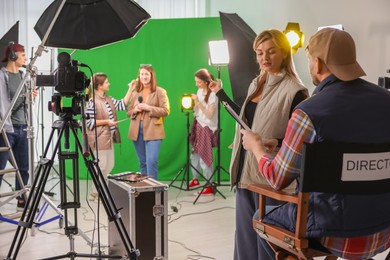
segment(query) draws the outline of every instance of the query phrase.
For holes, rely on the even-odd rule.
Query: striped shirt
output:
[[[298,109],[293,113],[288,125],[282,146],[275,158],[265,155],[259,160],[259,171],[268,181],[275,190],[280,190],[286,187],[295,179],[299,176],[301,167],[302,149],[304,142],[313,143],[316,138],[316,132],[312,123],[307,114]],[[348,238],[326,237],[320,238],[320,243],[336,256],[348,259],[367,259],[383,251],[390,246],[390,227],[380,232],[367,236]]]
[[[95,120],[94,109],[95,109],[93,100],[91,99],[90,99],[87,106],[86,110],[86,114],[90,116],[86,123],[89,130],[93,130],[95,127]],[[124,110],[126,109],[125,103],[123,99],[119,100],[117,100],[112,97],[111,98],[113,103],[117,111]],[[105,101],[105,106],[106,106],[109,117],[110,120],[114,120],[114,115],[112,110],[111,107],[107,101]],[[111,132],[115,131],[116,127],[114,126],[110,126],[110,128]]]

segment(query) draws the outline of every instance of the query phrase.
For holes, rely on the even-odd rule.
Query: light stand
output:
[[[186,162],[185,164],[179,171],[169,185],[169,187],[173,187],[178,188],[178,189],[187,191],[191,190],[189,186],[190,174],[190,168],[191,168],[196,171],[201,175],[201,173],[191,164],[190,157],[190,144],[189,146],[190,140],[190,121],[189,117],[190,112],[187,110],[185,111],[184,111],[186,118],[186,127],[187,131],[186,146]],[[174,182],[183,174],[182,180],[180,186],[176,186],[172,184],[174,184]],[[185,187],[183,189],[183,187],[185,183]]]
[[[45,49],[44,44],[46,41],[54,24],[54,23],[66,1],[67,0],[63,0],[59,7],[59,8],[53,19],[53,23],[49,26],[48,30],[43,38],[41,45],[37,49],[33,57],[30,62],[26,67],[26,72],[17,89],[4,116],[0,121],[0,132],[3,132],[5,123],[11,115],[13,109],[17,100],[21,94],[23,87],[26,85],[29,87],[28,91],[26,91],[27,104],[28,106],[27,113],[29,117],[27,121],[27,130],[28,143],[29,151],[28,149],[29,159],[29,169],[30,183],[34,183],[34,159],[33,155],[34,151],[34,132],[32,118],[32,105],[33,101],[32,93],[33,87],[31,83],[33,77],[35,77],[36,69],[34,65],[38,57],[40,57]],[[26,193],[30,186],[25,186],[23,182],[20,177],[19,183],[21,188],[20,192],[22,193],[26,201],[27,197]],[[27,84],[26,83],[29,79],[30,83]],[[15,164],[14,167],[18,167]]]
[[[219,186],[223,185],[221,183],[221,170],[222,170],[229,176],[230,176],[229,172],[222,166],[221,167],[220,160],[221,155],[220,148],[220,138],[222,130],[220,127],[220,102],[218,102],[217,119],[218,120],[217,127],[217,164],[212,175],[213,177],[217,172],[217,185]],[[220,79],[220,66],[217,66],[218,74],[218,79]],[[229,186],[229,184],[226,185]]]
[[[209,59],[210,65],[217,67],[218,79],[222,78],[221,77],[221,66],[227,66],[229,63],[229,58],[228,45],[226,40],[222,40],[218,41],[209,41]],[[221,170],[225,172],[229,176],[230,176],[229,172],[221,166],[220,161],[221,154],[220,149],[220,138],[222,130],[220,127],[220,102],[218,102],[217,119],[218,117],[217,128],[217,163],[211,178],[217,173],[217,185],[221,187]]]
[[[222,129],[221,131],[220,124],[220,102],[216,102],[218,103],[217,108],[217,121],[218,119],[216,132],[217,134],[217,160],[216,165],[213,172],[210,177],[203,186],[201,190],[197,196],[193,204],[195,204],[199,198],[202,194],[202,193],[207,186],[207,185],[211,185],[215,191],[221,194],[221,196],[225,199],[227,198],[219,192],[219,190],[215,187],[217,186],[221,186],[220,177],[221,168],[226,174],[230,176],[228,171],[225,170],[220,164],[220,136]],[[217,174],[217,184],[213,183],[214,175]],[[220,67],[218,64],[217,68],[218,72],[218,79],[220,79]]]
[[[29,141],[29,163],[30,177],[32,185],[31,194],[28,198],[7,256],[6,260],[11,260],[16,259],[19,251],[24,241],[27,228],[32,228],[34,221],[34,216],[38,209],[39,203],[42,197],[58,212],[62,213],[46,196],[43,192],[49,174],[53,164],[54,158],[60,143],[63,134],[67,135],[71,129],[77,144],[76,151],[72,154],[70,159],[74,160],[78,158],[77,150],[84,150],[81,143],[78,139],[76,130],[79,126],[78,122],[68,115],[60,120],[54,122],[47,146],[40,160],[36,178],[33,178],[34,167],[34,163],[32,154],[34,150],[33,137]],[[138,250],[134,248],[117,208],[99,167],[97,161],[93,155],[90,148],[92,160],[88,160],[85,156],[84,160],[92,177],[107,214],[110,222],[114,222],[126,250],[128,259],[136,260],[140,254]],[[75,257],[100,258],[121,259],[121,256],[107,256],[100,253],[96,255],[90,254],[79,254],[74,251],[74,235],[78,234],[79,230],[77,224],[77,210],[80,206],[78,189],[79,185],[78,175],[74,177],[73,187],[77,188],[75,193],[73,202],[68,203],[66,196],[66,180],[65,173],[63,170],[60,177],[62,181],[61,186],[61,197],[62,201],[60,208],[64,210],[65,224],[65,231],[70,243],[70,251],[66,254],[46,259],[75,258]],[[36,59],[41,56],[45,48],[45,44],[56,21],[67,0],[62,0],[46,32],[31,61],[27,66],[26,74],[23,78],[16,92],[4,117],[0,122],[0,131],[3,130],[6,120],[10,117],[13,108],[28,78],[31,76],[35,77],[34,66]],[[51,160],[46,158],[47,153],[55,131],[58,131],[58,138]],[[68,210],[73,210],[74,216],[76,223],[72,224],[68,218]],[[29,111],[30,117],[28,123],[28,131],[32,131],[32,113]],[[84,102],[81,102],[81,106],[83,122],[85,127]],[[30,83],[30,93],[27,94],[32,98],[32,87]],[[62,155],[65,159],[69,159],[67,155]],[[27,136],[33,136],[33,134],[28,133]],[[20,186],[23,187],[23,181]],[[60,213],[59,218],[63,216]]]
[[[217,41],[209,41],[209,64],[217,67],[218,75],[218,79],[220,79],[220,66],[226,66],[229,62],[229,58],[227,42],[226,40],[221,40]],[[220,175],[221,169],[229,175],[228,171],[225,170],[220,164],[220,136],[221,132],[220,123],[220,105],[218,101],[217,114],[217,131],[216,129],[217,137],[217,160],[215,168],[212,174],[205,185],[202,188],[194,202],[194,205],[202,194],[202,193],[210,183],[212,188],[220,193],[215,186],[221,185],[220,180]],[[213,179],[216,172],[218,177],[217,179],[218,183],[214,185]],[[221,194],[224,199],[225,197]]]
[[[206,185],[216,186],[211,182],[212,178],[208,179],[192,165],[191,161],[190,142],[190,122],[189,115],[193,108],[194,104],[191,95],[185,94],[182,98],[182,112],[185,112],[186,118],[187,139],[186,146],[186,161],[185,165],[181,168],[169,185],[169,187],[174,187],[184,191],[194,190],[189,188],[190,173],[190,169],[195,171],[206,181]],[[176,186],[172,184],[179,178],[182,173],[183,177],[180,186]],[[224,199],[226,197],[221,193],[215,188],[215,191],[219,193]],[[193,204],[195,204],[199,196],[199,194],[197,198]],[[183,188],[185,182],[186,186]]]
[[[190,94],[185,94],[182,96],[181,103],[181,110],[185,113],[186,119],[187,138],[186,139],[186,161],[185,165],[181,168],[169,185],[169,187],[174,187],[179,189],[188,191],[191,190],[189,186],[190,174],[190,167],[191,169],[196,171],[200,176],[204,177],[192,164],[190,158],[190,118],[189,120],[190,115],[189,115],[191,110],[192,111],[194,106],[194,102]],[[182,181],[180,186],[176,186],[172,184],[178,179],[178,178],[182,173],[183,175]],[[184,189],[183,187],[184,183],[187,185]]]

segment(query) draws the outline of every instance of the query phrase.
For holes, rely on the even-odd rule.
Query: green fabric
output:
[[[150,20],[139,32],[134,38],[92,50],[83,51],[79,50],[71,57],[81,62],[87,64],[92,68],[93,73],[102,72],[107,73],[111,85],[108,94],[118,99],[124,96],[128,88],[127,84],[136,77],[140,64],[152,64],[156,74],[158,85],[166,89],[170,101],[171,113],[164,121],[167,138],[163,140],[159,158],[159,180],[172,180],[186,163],[186,147],[187,137],[186,114],[181,111],[180,101],[183,94],[188,93],[196,93],[197,89],[194,80],[194,73],[200,68],[206,68],[217,78],[217,68],[208,65],[208,41],[223,39],[219,18],[194,18],[192,19],[162,19]],[[112,174],[128,171],[139,171],[139,165],[133,144],[127,137],[130,120],[127,120],[119,124],[119,129],[122,135],[122,145],[115,144],[115,166]],[[221,166],[228,171],[230,161],[231,149],[227,147],[233,142],[234,122],[225,110],[221,107]],[[230,82],[227,67],[221,67],[221,78],[224,83],[224,88],[231,98]],[[86,178],[87,168],[80,157],[79,167],[80,171],[80,178]],[[67,177],[72,178],[70,162],[66,162]],[[125,111],[117,111],[118,120],[127,117]],[[229,176],[225,171],[221,170],[221,180],[228,180]],[[82,68],[89,78],[90,72]],[[184,170],[178,180],[181,181],[184,174]],[[190,113],[190,124],[193,119],[192,113]],[[214,164],[216,163],[216,150],[215,148]],[[191,171],[188,178],[192,177]]]

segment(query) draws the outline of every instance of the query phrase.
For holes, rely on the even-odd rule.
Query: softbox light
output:
[[[233,99],[238,105],[242,105],[246,97],[248,88],[251,82],[259,73],[259,67],[257,63],[255,53],[253,50],[253,44],[256,34],[236,13],[230,14],[220,12],[220,19],[223,33],[223,37],[229,44],[229,52],[230,60],[228,66],[232,89]]]
[[[0,60],[3,58],[4,52],[10,41],[12,41],[16,43],[19,43],[19,21],[17,21],[0,40]],[[6,66],[7,64],[0,61],[0,67]]]

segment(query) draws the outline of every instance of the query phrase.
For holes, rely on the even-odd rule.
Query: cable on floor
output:
[[[187,250],[192,252],[196,254],[197,255],[187,255],[187,257],[186,259],[194,260],[203,259],[213,259],[215,260],[216,258],[203,255],[201,253],[189,248],[183,243],[173,240],[167,240],[170,242],[175,243],[180,245]]]
[[[220,210],[227,209],[236,209],[233,207],[222,207],[220,208],[213,209],[206,211],[202,211],[190,213],[185,214],[181,215],[174,219],[168,222],[168,224],[169,224],[175,221],[180,219],[180,218],[193,215],[197,215],[204,214]]]

